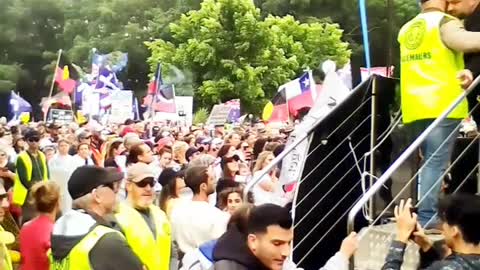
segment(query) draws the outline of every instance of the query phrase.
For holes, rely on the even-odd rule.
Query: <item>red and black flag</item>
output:
[[[286,96],[286,89],[282,88],[276,94],[271,101],[266,104],[264,108],[262,117],[264,121],[275,122],[285,122],[289,120],[289,114]]]

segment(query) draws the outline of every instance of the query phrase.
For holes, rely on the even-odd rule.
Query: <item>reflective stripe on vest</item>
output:
[[[104,235],[108,233],[117,233],[121,235],[119,232],[105,226],[98,225],[79,242],[70,252],[67,257],[60,261],[54,260],[52,256],[51,251],[49,251],[50,266],[50,270],[92,270],[89,259],[89,254],[91,250]]]
[[[435,119],[457,98],[462,94],[463,90],[457,78],[458,72],[464,68],[463,54],[452,51],[442,42],[440,32],[440,24],[444,18],[456,19],[441,12],[426,12],[419,15],[404,25],[399,33],[398,40],[400,44],[401,60],[401,101],[404,124],[423,119]],[[454,119],[462,119],[468,116],[468,104],[465,99],[447,118]]]
[[[150,270],[168,270],[170,266],[171,238],[170,224],[164,212],[158,207],[154,205],[150,206],[150,214],[155,222],[156,236],[154,239],[152,231],[144,219],[138,211],[123,203],[119,205],[118,211],[115,215],[116,220],[122,229],[129,245],[142,262]]]
[[[22,184],[18,175],[18,171],[17,171],[14,179],[13,194],[13,198],[12,200],[15,205],[23,206],[23,205],[27,196],[28,191],[24,185]],[[32,177],[32,167],[33,169],[32,161],[28,153],[24,150],[17,158],[22,160],[25,166],[27,173],[27,181],[30,182]],[[48,180],[48,172],[45,155],[39,150],[39,157],[41,165],[43,168],[43,180],[46,181]]]

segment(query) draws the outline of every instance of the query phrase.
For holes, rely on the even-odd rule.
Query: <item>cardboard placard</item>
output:
[[[223,104],[219,104],[214,106],[211,112],[207,122],[207,125],[211,125],[216,126],[224,125],[228,121],[230,113],[232,109],[232,106],[227,105]]]
[[[74,116],[72,111],[70,110],[54,109],[50,109],[49,116],[46,122],[50,122],[61,125],[68,124],[74,122]]]

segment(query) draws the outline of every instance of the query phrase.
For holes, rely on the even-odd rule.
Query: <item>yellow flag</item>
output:
[[[81,111],[77,111],[77,123],[80,124],[86,123],[88,120],[83,114]]]
[[[19,118],[21,122],[21,123],[25,124],[29,122],[30,120],[30,113],[28,112],[22,112],[19,117]]]
[[[68,80],[70,78],[69,74],[69,70],[68,66],[64,66],[63,70],[63,74],[62,79],[64,80]]]
[[[262,118],[264,121],[268,121],[271,117],[274,109],[274,106],[272,102],[270,100],[265,106],[263,110]]]

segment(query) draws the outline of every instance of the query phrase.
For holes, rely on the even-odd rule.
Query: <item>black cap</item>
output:
[[[123,179],[124,177],[123,173],[119,172],[114,168],[103,168],[95,166],[83,166],[76,169],[72,174],[68,182],[68,190],[73,200],[77,199],[86,195],[90,193],[94,189],[102,185],[110,184],[119,181]]]
[[[167,168],[162,171],[158,178],[158,183],[162,185],[162,187],[163,187],[170,184],[173,179],[174,181],[176,177],[184,177],[185,171],[186,170],[182,170],[171,168]]]
[[[230,162],[234,160],[236,161],[240,161],[241,160],[239,156],[235,154],[236,155],[230,156],[232,157],[228,157],[226,156],[222,157],[222,162],[226,163]]]
[[[40,138],[40,134],[37,130],[33,129],[28,129],[30,130],[27,130],[24,136],[25,140],[27,140],[31,138],[38,137],[36,138]]]
[[[194,147],[190,147],[186,152],[185,156],[188,162],[189,160],[189,158],[195,154],[197,152],[203,152],[204,150],[204,148],[203,147],[199,147],[198,149]]]

